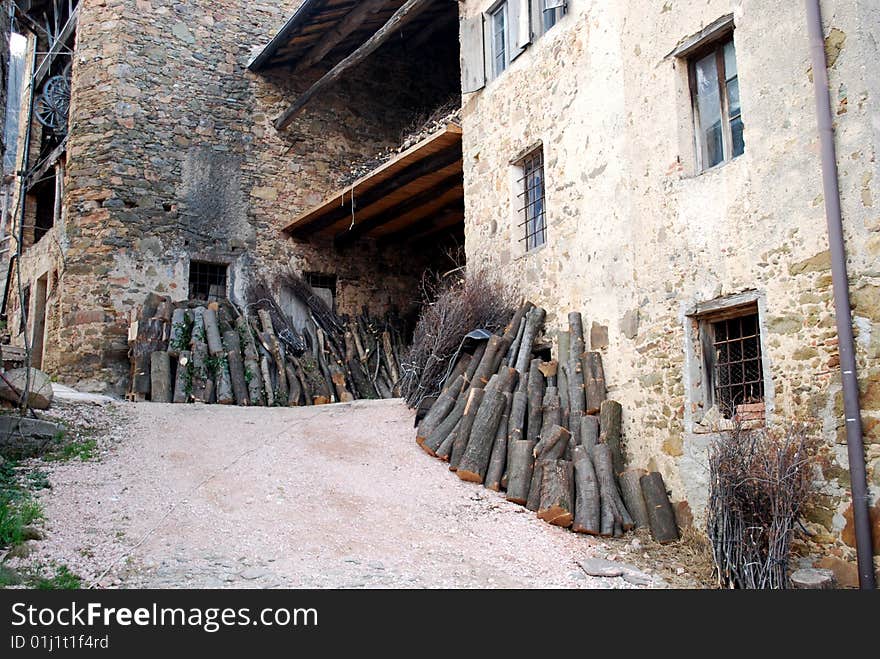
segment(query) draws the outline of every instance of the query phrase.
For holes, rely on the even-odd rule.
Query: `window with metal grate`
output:
[[[189,299],[213,300],[225,298],[227,293],[227,277],[228,265],[199,261],[191,261],[189,275]]]
[[[519,190],[517,197],[519,204],[520,215],[522,219],[520,226],[525,228],[521,240],[525,243],[526,251],[534,249],[546,243],[545,184],[543,149],[539,147],[523,158],[519,164],[521,175],[517,183]]]

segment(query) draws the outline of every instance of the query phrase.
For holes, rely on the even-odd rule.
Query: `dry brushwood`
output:
[[[401,392],[410,407],[417,407],[423,398],[439,394],[445,377],[464,337],[473,330],[482,328],[492,332],[502,329],[511,317],[513,305],[505,288],[484,272],[472,271],[465,278],[459,273],[448,279],[428,278],[423,282],[424,304],[420,318],[416,326],[411,347],[401,358]]]
[[[804,426],[792,426],[775,434],[764,430],[747,431],[738,426],[729,437],[714,442],[709,451],[710,493],[707,511],[707,527],[720,584],[726,587],[753,589],[780,589],[789,587],[787,572],[790,555],[792,534],[811,493],[811,478],[815,452],[815,440]]]

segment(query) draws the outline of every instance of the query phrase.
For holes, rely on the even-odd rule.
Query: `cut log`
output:
[[[399,370],[396,361],[392,345],[390,332],[386,330],[382,332],[382,344],[386,361],[390,370],[391,382],[392,385],[396,385],[399,381]]]
[[[568,441],[571,436],[568,430],[558,425],[554,425],[548,429],[546,433],[535,446],[535,455],[536,459],[557,460],[561,458],[565,452],[568,445]]]
[[[606,386],[601,353],[593,351],[585,354],[582,360],[585,388],[586,410],[586,414],[598,414],[603,401],[606,399]]]
[[[453,408],[465,384],[465,379],[463,375],[459,375],[440,395],[421,422],[417,431],[417,443],[421,445],[429,435],[443,420],[450,412]]]
[[[297,374],[295,366],[288,362],[285,366],[287,377],[289,391],[287,404],[290,406],[299,406],[303,399],[303,391],[301,383]]]
[[[268,346],[275,362],[277,376],[276,393],[280,399],[286,401],[288,397],[288,390],[284,365],[284,358],[280,343],[277,338],[269,312],[264,309],[259,309],[258,314],[263,332],[268,341]]]
[[[557,388],[559,393],[562,421],[561,426],[570,427],[569,419],[570,415],[569,392],[568,367],[566,362],[560,362],[557,377]]]
[[[641,477],[647,474],[647,471],[640,469],[631,469],[623,472],[619,477],[619,483],[622,497],[628,511],[630,512],[637,527],[649,528],[649,518],[647,508],[642,491],[640,481]]]
[[[520,319],[519,328],[508,352],[505,363],[509,366],[515,367],[521,345],[526,323],[525,318]]]
[[[226,349],[233,394],[237,405],[246,406],[250,404],[248,386],[241,350],[240,337],[238,331],[234,330],[229,330],[223,333],[223,344]]]
[[[614,474],[620,474],[625,470],[627,459],[621,436],[622,406],[616,401],[607,400],[602,402],[599,420],[601,436],[600,441],[606,443],[612,451]]]
[[[188,333],[187,310],[183,308],[178,308],[173,311],[172,317],[168,351],[171,358],[177,358],[180,354],[182,350],[186,350],[189,344]]]
[[[587,449],[582,446],[576,446],[573,452],[576,494],[574,515],[572,531],[594,535],[599,535],[601,531],[601,516],[600,489],[593,465]]]
[[[541,432],[543,421],[544,378],[539,369],[541,363],[541,359],[534,359],[531,363],[528,380],[528,414],[526,439],[537,442]]]
[[[599,420],[597,416],[588,415],[581,417],[581,435],[580,442],[588,451],[599,442]]]
[[[457,433],[450,458],[450,471],[456,471],[459,463],[467,448],[471,433],[485,393],[484,389],[475,387],[469,390],[466,404],[462,418],[462,422]]]
[[[462,353],[459,357],[453,369],[447,378],[444,383],[444,390],[461,375],[466,373],[471,361],[471,356],[467,353]]]
[[[425,451],[431,455],[435,455],[441,445],[453,431],[463,416],[469,398],[467,393],[462,393],[458,397],[453,408],[449,413],[426,437],[424,441],[420,444]]]
[[[561,414],[560,399],[558,395],[556,387],[547,387],[542,404],[543,414],[540,437],[545,437],[553,427],[561,425]]]
[[[503,488],[507,488],[508,484],[511,458],[511,453],[514,442],[525,439],[525,429],[528,407],[528,397],[525,391],[520,390],[513,393],[513,400],[510,415],[508,421],[508,430],[507,453],[506,465],[501,484]]]
[[[477,346],[468,365],[466,373],[467,386],[471,386],[474,381],[474,377],[478,367],[479,367],[488,345],[487,341],[481,341]]]
[[[189,398],[189,392],[192,382],[192,359],[190,351],[186,350],[180,352],[177,358],[177,367],[173,399],[173,403],[186,403]]]
[[[615,523],[621,526],[624,531],[630,531],[635,525],[619,493],[613,468],[612,454],[608,445],[599,443],[591,449],[591,457],[598,481],[600,490],[600,497],[604,505],[608,503]]]
[[[507,500],[520,504],[525,504],[528,498],[534,463],[533,451],[535,443],[528,440],[518,440],[512,443],[508,469]]]
[[[261,366],[262,376],[265,386],[265,393],[268,407],[274,406],[275,402],[275,392],[271,377],[271,373],[269,363],[269,358],[267,355],[263,355],[261,359]]]
[[[499,425],[506,409],[507,399],[505,393],[497,390],[493,390],[484,394],[483,400],[474,422],[466,448],[457,467],[456,473],[460,479],[470,482],[483,483],[486,475]]]
[[[332,362],[327,366],[331,375],[331,380],[334,386],[337,401],[342,402],[352,402],[355,398],[348,390],[346,386],[346,380],[344,371],[340,368],[338,364]]]
[[[801,568],[792,573],[791,578],[791,582],[793,589],[803,589],[832,590],[836,588],[836,580],[833,571],[829,569],[811,568]]]
[[[208,349],[205,340],[204,307],[197,307],[193,312],[193,327],[191,341],[192,363],[193,372],[192,377],[191,396],[194,401],[206,403],[210,400],[213,384],[209,385],[208,358]]]
[[[509,336],[516,336],[520,327],[523,326],[528,313],[535,307],[530,301],[524,301],[522,305],[517,310],[505,329],[505,334]]]
[[[502,338],[497,335],[492,335],[488,340],[486,348],[479,365],[474,373],[473,386],[476,387],[484,388],[491,376],[498,370],[493,368],[496,356],[502,343]]]
[[[235,401],[233,393],[230,374],[226,357],[219,355],[211,358],[215,361],[213,366],[214,370],[213,376],[215,385],[214,390],[215,402],[222,405],[233,405]]]
[[[224,351],[221,335],[219,328],[217,313],[209,307],[205,309],[203,316],[203,320],[205,328],[205,333],[209,354],[213,357],[217,357],[223,355]]]
[[[579,312],[571,312],[568,314],[569,330],[569,348],[568,361],[570,363],[576,360],[580,360],[582,355],[586,352],[582,314]]]
[[[263,380],[258,351],[253,336],[251,328],[246,317],[242,314],[236,321],[236,328],[243,343],[243,347],[245,378],[248,385],[248,400],[251,405],[260,406],[264,405]]]
[[[526,503],[526,508],[531,511],[537,512],[540,506],[541,500],[541,489],[543,481],[543,475],[545,467],[554,463],[554,460],[535,459],[529,490],[529,494]]]
[[[661,474],[656,471],[640,477],[640,484],[648,512],[649,526],[654,539],[661,544],[667,544],[679,540],[679,532],[672,506],[667,494],[666,487]]]
[[[509,419],[512,410],[514,394],[505,392],[505,411],[498,426],[485,479],[485,485],[489,490],[500,491],[507,466],[508,438]]]
[[[516,364],[516,369],[521,373],[525,373],[529,366],[532,353],[532,347],[539,332],[543,326],[546,313],[544,309],[537,307],[531,310],[526,316],[527,320],[519,353]]]
[[[436,457],[442,461],[449,462],[453,445],[459,429],[462,422],[460,417],[453,429],[440,445],[436,452]]]
[[[581,425],[581,420],[585,414],[585,397],[582,364],[580,359],[570,360],[567,369],[567,374],[569,389],[569,422],[572,429],[576,445],[581,443],[580,433]]]
[[[573,489],[574,480],[572,462],[563,460],[547,461],[543,469],[540,503],[537,513],[539,518],[553,525],[566,528],[572,525],[573,517],[573,502],[574,498]]]
[[[358,398],[365,399],[375,399],[379,397],[375,387],[364,370],[365,360],[358,356],[363,352],[363,348],[358,347],[357,335],[349,330],[344,335],[343,339],[346,347],[345,359],[352,377]]]
[[[172,403],[172,398],[171,364],[169,354],[165,351],[155,351],[150,355],[151,365],[151,401],[157,403]]]

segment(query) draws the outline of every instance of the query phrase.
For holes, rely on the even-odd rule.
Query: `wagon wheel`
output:
[[[60,75],[49,79],[46,83],[36,105],[35,112],[38,121],[44,126],[49,128],[59,136],[66,135],[70,100],[70,83],[67,77]]]

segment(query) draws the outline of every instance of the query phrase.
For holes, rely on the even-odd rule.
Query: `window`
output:
[[[191,261],[189,276],[189,295],[190,299],[214,300],[226,298],[228,265],[198,261]]]
[[[532,0],[532,2],[536,2],[540,4],[542,9],[542,32],[546,32],[556,24],[561,19],[565,12],[567,3],[563,0]]]
[[[736,417],[744,421],[764,419],[765,388],[759,318],[757,302],[744,305],[714,311],[699,318],[699,326],[706,386],[704,397],[707,408],[715,406],[724,418],[729,419]]]
[[[689,71],[696,137],[696,147],[699,170],[705,170],[744,154],[743,126],[735,51],[732,33],[689,57]]]
[[[545,188],[543,152],[542,148],[538,148],[523,158],[519,164],[520,172],[517,197],[519,203],[521,223],[524,228],[524,235],[523,239],[527,252],[546,243]]]
[[[337,279],[336,275],[326,274],[315,272],[305,272],[304,277],[315,293],[319,297],[326,303],[331,310],[335,310]]]
[[[507,3],[505,2],[490,12],[491,64],[491,69],[493,77],[497,77],[506,69],[508,52],[507,51]]]

